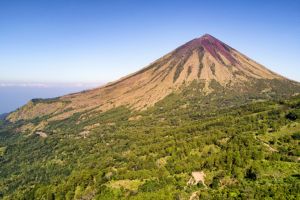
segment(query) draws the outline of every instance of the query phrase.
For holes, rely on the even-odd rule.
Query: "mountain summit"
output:
[[[229,91],[237,96],[255,94],[255,96],[266,97],[281,95],[291,95],[299,90],[299,84],[291,81],[271,71],[219,40],[208,34],[206,34],[201,37],[194,39],[181,46],[137,72],[102,87],[53,99],[39,100],[33,100],[15,112],[9,115],[7,119],[14,121],[30,119],[43,116],[48,116],[50,120],[57,120],[64,119],[75,113],[91,110],[101,112],[120,106],[126,106],[132,109],[141,110],[150,107],[170,94],[175,92],[180,92],[194,82],[201,85],[199,91],[199,95],[208,95],[212,93]]]

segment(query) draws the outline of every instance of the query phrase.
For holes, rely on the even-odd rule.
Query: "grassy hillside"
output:
[[[71,117],[62,121],[52,121],[43,130],[44,135],[28,132],[20,134],[18,130],[25,124],[37,124],[46,118],[23,121],[13,124],[6,122],[0,122],[0,194],[3,199],[187,199],[200,197],[202,199],[300,199],[300,150],[299,146],[300,132],[300,96],[285,100],[267,101],[246,97],[231,97],[230,93],[214,94],[210,96],[202,96],[198,93],[197,85],[193,85],[179,94],[172,94],[146,111],[132,111],[125,107],[119,107],[100,114],[92,110],[75,114]],[[192,185],[187,184],[191,176],[191,172],[205,172],[204,184]]]

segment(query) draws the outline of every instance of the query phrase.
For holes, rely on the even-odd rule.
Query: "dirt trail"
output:
[[[199,196],[198,191],[196,191],[192,193],[189,199],[190,200],[199,200]]]
[[[270,150],[268,151],[274,152],[278,152],[278,150],[272,147],[268,144],[259,138],[256,137],[258,136],[254,136],[254,138],[260,142]]]

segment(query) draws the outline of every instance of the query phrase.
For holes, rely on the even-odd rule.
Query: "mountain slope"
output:
[[[226,89],[233,89],[240,93],[246,93],[253,88],[258,81],[276,81],[284,88],[298,87],[297,83],[288,80],[281,76],[274,73],[215,38],[207,34],[185,44],[168,54],[159,59],[145,68],[135,73],[103,87],[79,93],[68,95],[54,99],[48,100],[36,100],[30,102],[19,110],[11,114],[8,119],[12,121],[31,119],[47,115],[51,115],[50,120],[64,119],[77,112],[89,110],[106,111],[115,107],[122,106],[127,106],[133,109],[141,110],[152,106],[173,92],[179,92],[185,87],[194,81],[204,84],[200,91],[203,95],[215,92],[210,85],[213,81]],[[260,91],[254,91],[257,93],[267,91],[271,92],[276,86],[271,82],[264,84]]]
[[[286,79],[270,71],[239,53],[232,48],[209,35],[205,35],[182,46],[138,72],[100,88],[52,99],[35,99],[20,109],[8,116],[7,120],[0,120],[0,199],[76,199],[96,200],[131,199],[181,199],[299,199],[300,157],[300,96],[294,95],[300,92],[299,84]]]
[[[210,94],[210,100],[204,101],[204,97],[194,96],[196,84],[192,83],[192,87],[181,93],[169,95],[156,105],[144,111],[131,111],[125,107],[119,107],[103,113],[99,113],[89,116],[81,117],[84,113],[77,114],[65,120],[50,122],[44,131],[49,137],[43,137],[41,133],[29,134],[21,134],[17,131],[19,124],[8,124],[4,127],[0,125],[0,194],[5,200],[16,199],[105,199],[109,200],[130,199],[138,200],[151,199],[173,199],[188,200],[192,196],[206,199],[299,199],[299,177],[300,165],[299,161],[300,115],[300,96],[281,102],[268,101],[252,103],[246,105],[227,108],[220,107],[217,101],[218,97]],[[201,182],[197,185],[189,184],[193,174],[205,173],[204,186]],[[215,110],[210,107],[216,105]],[[37,123],[34,119],[30,123]]]

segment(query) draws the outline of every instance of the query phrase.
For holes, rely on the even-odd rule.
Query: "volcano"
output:
[[[198,94],[205,95],[221,91],[234,91],[236,96],[243,95],[250,95],[254,96],[260,94],[260,98],[268,98],[273,96],[291,95],[299,91],[299,84],[283,77],[273,72],[219,40],[208,34],[206,34],[201,37],[190,41],[164,56],[160,58],[141,70],[102,87],[82,92],[71,94],[53,99],[39,99],[33,100],[15,112],[9,115],[7,119],[14,121],[32,119],[43,116],[49,116],[50,119],[59,120],[67,118],[75,113],[91,110],[99,112],[103,112],[119,106],[125,106],[135,110],[142,110],[150,107],[172,93],[179,93],[193,82],[198,83],[202,85]],[[211,85],[218,85],[217,89]]]
[[[300,85],[273,72],[210,35],[206,34],[183,45],[137,72],[102,87],[50,99],[34,99],[2,120],[0,115],[0,199],[90,199],[179,199],[183,200],[194,199],[295,199],[299,193],[299,178],[300,98]]]

